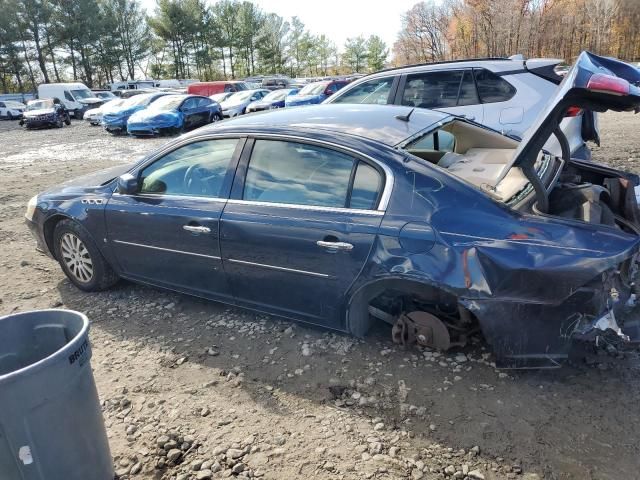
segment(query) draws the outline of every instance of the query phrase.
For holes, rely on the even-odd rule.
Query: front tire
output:
[[[53,236],[55,255],[64,273],[77,288],[89,292],[100,291],[110,288],[118,281],[118,277],[102,255],[91,237],[81,224],[71,220],[63,220],[56,225]]]

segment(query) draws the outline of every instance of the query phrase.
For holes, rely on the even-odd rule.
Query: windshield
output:
[[[318,83],[310,84],[304,87],[299,91],[298,95],[317,95],[323,93],[328,84],[323,82],[324,83]]]
[[[95,94],[98,98],[105,99],[110,99],[115,97],[115,95],[110,92],[96,92]]]
[[[87,89],[78,89],[74,90],[70,90],[73,96],[76,100],[82,99],[93,98],[95,97],[91,91]]]
[[[46,100],[41,100],[33,101],[29,102],[28,107],[27,105],[27,110],[33,110],[44,109],[53,108],[54,104],[52,99],[44,99]]]
[[[265,101],[279,101],[285,99],[285,97],[289,94],[290,90],[276,90],[269,94],[262,99]]]
[[[187,97],[183,95],[168,95],[158,99],[151,104],[148,108],[149,110],[162,111],[173,110],[178,108],[181,104]]]

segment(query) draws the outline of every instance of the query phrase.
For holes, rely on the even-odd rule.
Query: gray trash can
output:
[[[77,312],[65,310],[41,310],[0,317],[0,480],[113,480],[113,466],[101,410],[90,364],[91,350],[88,337],[89,323],[86,316]]]

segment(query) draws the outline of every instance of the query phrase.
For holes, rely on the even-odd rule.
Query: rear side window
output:
[[[512,85],[502,78],[485,69],[474,69],[474,73],[479,96],[482,103],[492,103],[508,101],[515,95],[516,90]]]
[[[456,71],[446,71],[428,72],[410,75],[407,78],[402,98],[402,105],[413,106],[421,108],[438,108],[477,104],[479,102],[470,72],[460,70]]]
[[[212,100],[207,98],[199,98],[198,101],[198,106],[201,107],[207,106],[211,104],[212,102]]]
[[[352,87],[335,99],[332,103],[363,104],[387,104],[393,81],[393,77],[387,78],[373,79],[362,83]]]
[[[284,141],[256,140],[246,175],[243,198],[247,200],[276,203],[333,207],[345,207],[351,174],[354,162],[352,158],[340,152],[313,145]]]
[[[382,176],[375,168],[368,164],[362,161],[358,163],[354,178],[349,205],[350,208],[359,209],[366,209],[370,210],[376,207],[378,196],[382,186]]]

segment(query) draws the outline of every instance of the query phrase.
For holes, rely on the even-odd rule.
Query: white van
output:
[[[156,81],[152,80],[135,80],[131,81],[121,81],[112,83],[107,85],[109,89],[113,92],[121,90],[149,89],[154,88],[158,86]]]
[[[38,97],[41,99],[54,98],[58,98],[68,111],[77,119],[82,119],[84,113],[87,109],[96,107],[104,102],[95,96],[88,87],[81,83],[49,83],[47,84],[42,84],[38,86]]]

